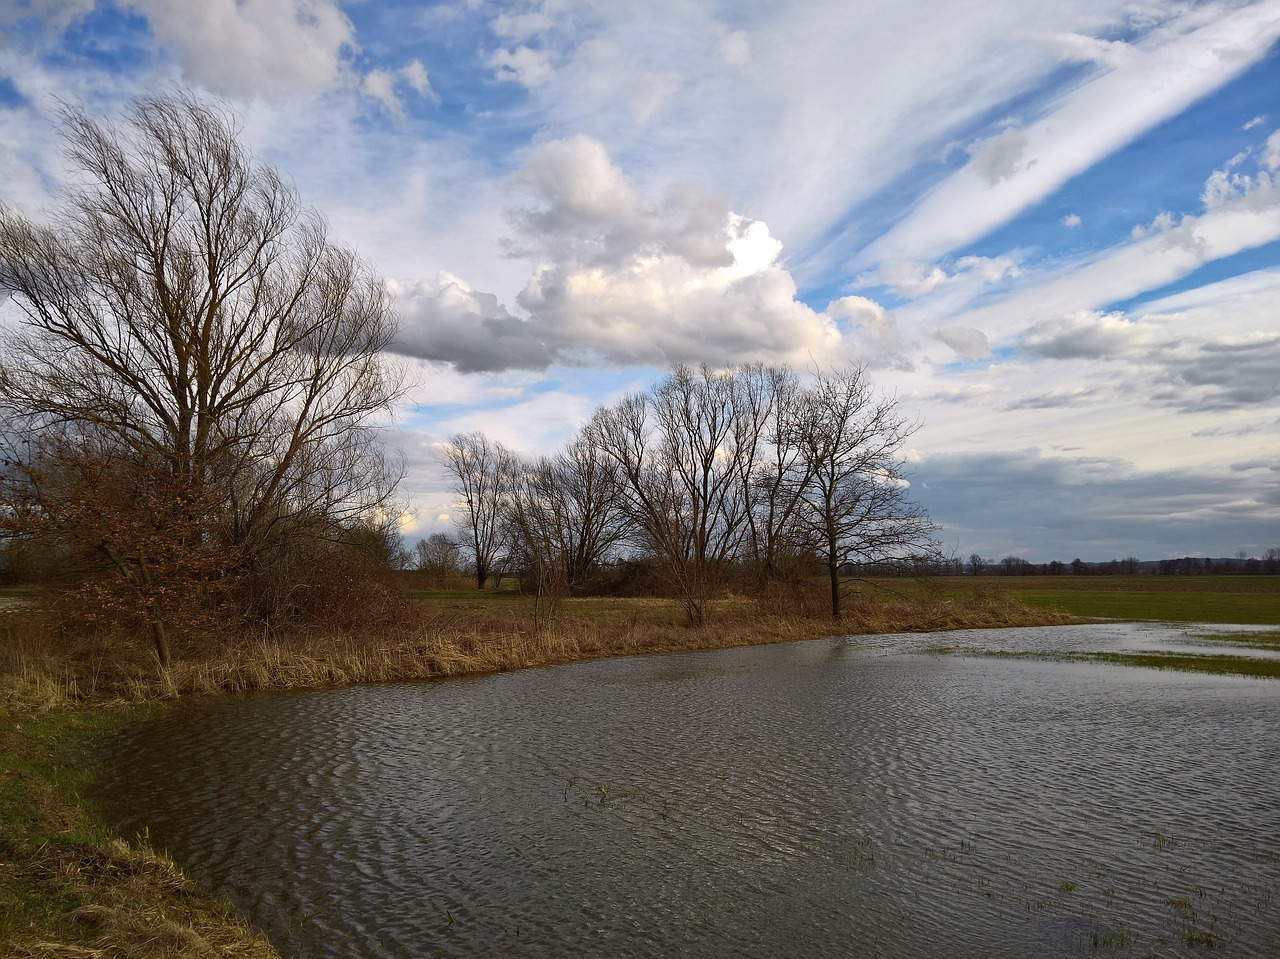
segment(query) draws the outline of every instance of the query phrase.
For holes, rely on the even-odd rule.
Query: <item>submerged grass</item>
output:
[[[980,656],[992,658],[1096,663],[1167,670],[1276,679],[1280,679],[1280,659],[1265,659],[1226,654],[1191,654],[1164,652],[1066,651],[1006,651],[944,646],[932,649],[932,653]]]

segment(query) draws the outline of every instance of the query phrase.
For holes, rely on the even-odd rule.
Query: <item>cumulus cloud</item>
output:
[[[1166,211],[1162,211],[1156,215],[1150,223],[1145,225],[1139,224],[1134,226],[1130,234],[1132,239],[1140,239],[1154,233],[1163,233],[1172,229],[1175,225],[1175,220],[1172,214]]]
[[[863,296],[846,296],[829,304],[826,311],[827,315],[841,322],[847,350],[868,366],[906,370],[913,367],[895,319],[881,304]]]
[[[1082,222],[1081,218],[1078,214],[1072,213],[1063,217],[1060,222],[1065,226],[1069,228],[1075,228],[1080,226]]]
[[[839,343],[839,334],[830,317],[817,313],[797,300],[794,279],[775,261],[780,247],[763,223],[731,215],[724,227],[731,264],[718,267],[699,266],[671,248],[636,254],[627,261],[611,267],[571,261],[538,269],[517,299],[566,356],[595,354],[616,363],[665,365],[674,362],[706,362],[721,364],[744,361],[802,359],[809,354],[826,355]]]
[[[525,199],[510,206],[508,254],[533,261],[534,270],[515,299],[525,318],[513,315],[491,295],[474,292],[459,278],[443,274],[434,281],[399,285],[397,307],[407,321],[398,351],[468,370],[541,369],[553,362],[569,365],[600,361],[616,364],[666,365],[675,362],[809,361],[842,358],[855,347],[867,362],[900,363],[901,344],[892,320],[880,306],[862,297],[846,297],[821,313],[798,300],[795,281],[779,260],[782,246],[763,222],[732,213],[727,200],[695,184],[677,184],[656,202],[642,195],[596,140],[579,136],[538,146],[513,181]]]

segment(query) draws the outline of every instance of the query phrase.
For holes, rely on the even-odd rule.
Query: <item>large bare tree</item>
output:
[[[799,450],[799,470],[803,475],[801,520],[807,525],[828,572],[833,620],[841,618],[840,567],[849,562],[904,559],[936,550],[931,538],[937,528],[922,508],[910,498],[901,446],[920,426],[899,413],[895,399],[875,393],[863,369],[857,366],[820,372],[795,405],[787,431]]]
[[[500,442],[491,440],[480,431],[454,434],[442,450],[443,465],[452,482],[452,491],[458,496],[461,513],[456,522],[471,555],[478,589],[483,590],[491,575],[500,568],[509,540],[508,508],[519,472],[519,458]]]
[[[63,110],[65,151],[73,173],[59,209],[38,220],[0,206],[0,289],[12,295],[22,322],[3,336],[0,405],[27,450],[56,435],[60,458],[78,452],[128,466],[129,482],[147,487],[146,510],[180,514],[199,503],[200,521],[174,524],[177,550],[234,545],[239,562],[251,571],[269,567],[302,529],[324,537],[383,516],[398,476],[374,430],[399,393],[398,381],[381,358],[396,329],[382,281],[353,251],[329,241],[321,215],[301,204],[294,187],[240,144],[236,119],[224,108],[181,93],[139,99],[118,123],[98,121],[76,107]],[[117,543],[115,562],[125,580],[141,581],[148,567],[145,547]],[[19,477],[29,486],[42,474],[33,467]]]
[[[619,475],[616,463],[581,434],[560,453],[522,466],[509,505],[509,522],[537,584],[539,597],[547,597],[553,609],[558,598],[582,589],[626,533],[626,523],[619,499]]]
[[[598,411],[586,429],[587,441],[608,455],[618,466],[620,501],[643,546],[655,555],[664,574],[679,597],[691,625],[704,625],[709,605],[746,538],[751,488],[750,477],[767,415],[747,387],[749,381],[741,368],[725,371],[677,366],[648,393],[633,395]]]

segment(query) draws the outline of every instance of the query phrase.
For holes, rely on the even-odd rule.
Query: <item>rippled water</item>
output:
[[[1248,956],[1280,955],[1280,682],[1094,665],[929,654],[939,637],[860,637],[726,651],[603,661],[457,681],[196,703],[108,744],[108,777],[95,796],[114,823],[127,830],[143,829],[202,881],[230,899],[287,954],[306,957],[527,956],[1199,956]],[[948,633],[946,644],[1014,650],[1156,648],[1195,643],[1190,633],[1148,625]]]

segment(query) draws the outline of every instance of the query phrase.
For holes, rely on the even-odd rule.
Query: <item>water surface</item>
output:
[[[1280,682],[1097,665],[930,654],[939,636],[835,639],[737,650],[609,660],[479,678],[195,703],[112,741],[97,799],[113,822],[127,831],[144,829],[198,879],[231,900],[287,954],[305,957],[532,956],[1200,956],[1256,956],[1280,953]],[[1189,648],[1198,642],[1190,629],[1111,623],[1105,626],[947,633],[946,644],[1006,650]]]

